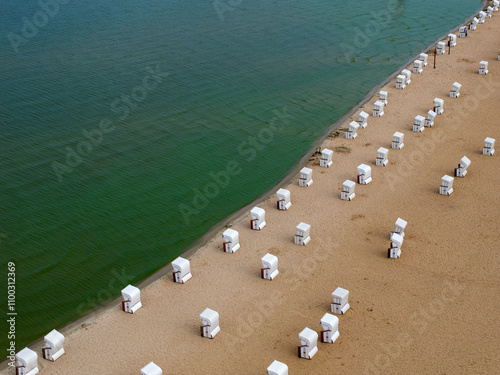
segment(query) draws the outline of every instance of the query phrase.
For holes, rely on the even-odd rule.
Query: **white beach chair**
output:
[[[454,34],[450,34],[452,33],[448,34],[448,43],[450,47],[455,47],[457,44],[457,36]]]
[[[452,90],[450,90],[450,97],[458,98],[460,96],[460,92],[459,92],[462,86],[460,83],[456,82],[454,82],[453,85]]]
[[[403,75],[401,74],[397,76],[396,81],[396,88],[399,89],[404,89],[406,86],[406,77]]]
[[[459,28],[459,34],[460,38],[466,38],[468,34],[467,31],[467,27],[465,26],[463,26]]]
[[[371,172],[371,167],[365,164],[360,164],[357,168],[358,173],[357,178],[358,185],[359,184],[367,184],[371,182],[372,181]]]
[[[395,132],[393,135],[392,146],[391,144],[392,149],[402,149],[404,146],[404,134],[400,132]]]
[[[429,110],[425,121],[425,125],[426,127],[430,127],[434,126],[434,120],[436,116],[436,114],[433,110]]]
[[[323,329],[321,332],[321,343],[334,343],[339,336],[339,328],[338,330],[339,322],[339,317],[335,316],[328,313],[325,313],[323,317],[321,318],[320,323]]]
[[[349,180],[345,180],[342,186],[341,197],[342,200],[347,200],[351,201],[355,196],[355,182]]]
[[[299,186],[305,187],[309,187],[313,182],[312,177],[312,169],[305,167],[301,169],[299,179]]]
[[[163,373],[161,368],[153,362],[150,362],[150,363],[141,369],[141,375],[162,375]]]
[[[393,233],[398,234],[404,238],[405,236],[405,235],[404,231],[407,225],[407,222],[404,220],[400,218],[396,219],[395,228],[393,232],[391,232],[391,238]]]
[[[493,12],[497,12],[500,5],[500,2],[498,0],[494,0],[493,3]]]
[[[296,234],[294,237],[294,243],[300,245],[308,245],[306,244],[310,242],[310,225],[302,222],[297,225],[296,230]]]
[[[277,202],[277,208],[280,210],[288,210],[292,204],[291,205],[290,196],[290,191],[286,189],[280,188],[277,192],[278,201]]]
[[[389,150],[385,148],[381,147],[377,150],[376,165],[379,166],[386,166],[388,163],[388,154]]]
[[[437,43],[436,52],[436,54],[445,54],[445,48],[446,44],[443,42],[441,41]]]
[[[444,195],[451,195],[453,191],[453,184],[454,178],[447,175],[446,175],[442,177],[442,180],[439,191],[439,194]]]
[[[423,62],[423,66],[426,67],[428,64],[428,54],[424,53],[420,53],[419,57],[422,62]]]
[[[213,339],[218,332],[220,332],[219,319],[219,314],[215,311],[209,308],[207,308],[200,314],[200,318],[202,322],[202,326],[200,328],[200,332],[202,337]]]
[[[386,91],[380,91],[379,93],[379,97],[380,101],[382,101],[386,107],[388,104],[388,99],[387,101],[388,96],[388,92]]]
[[[403,69],[401,72],[401,74],[405,76],[405,84],[408,85],[411,83],[411,75],[412,75],[411,71],[407,70],[408,69]]]
[[[140,308],[142,307],[140,296],[140,289],[131,285],[126,286],[121,292],[122,296],[122,311],[133,314]]]
[[[477,29],[477,26],[479,22],[478,18],[474,17],[472,20],[470,25],[469,26],[469,30],[473,31]]]
[[[494,145],[495,147],[495,139],[490,137],[487,137],[484,141],[485,145],[483,148],[483,155],[493,156],[495,152]]]
[[[285,364],[281,362],[274,360],[271,364],[267,369],[267,374],[270,375],[288,375],[288,366]]]
[[[353,121],[349,124],[348,132],[347,130],[346,134],[346,138],[349,139],[355,139],[357,136],[357,132],[360,126],[357,122]]]
[[[263,257],[261,259],[262,264],[261,273],[261,278],[269,280],[273,280],[279,273],[278,268],[278,258],[274,255],[268,253]]]
[[[320,166],[323,167],[330,167],[333,163],[332,158],[333,160],[333,151],[325,148],[321,152],[322,156],[320,160]]]
[[[391,241],[391,247],[394,247],[401,248],[404,241],[404,237],[399,233],[392,232],[391,235],[390,239]]]
[[[423,62],[419,59],[414,61],[413,73],[417,74],[421,74],[423,71]]]
[[[434,104],[434,112],[439,115],[443,114],[444,112],[444,100],[439,98],[435,98],[433,102]]]
[[[239,238],[239,234],[236,230],[229,228],[222,233],[223,243],[223,251],[229,253],[233,253],[237,251],[240,247]]]
[[[400,234],[396,233],[392,233],[391,236],[390,248],[388,250],[388,258],[396,259],[400,258],[401,254],[401,247],[404,240],[402,236]]]
[[[460,161],[458,166],[459,167],[455,169],[455,177],[465,177],[465,176],[467,173],[467,168],[470,166],[471,162],[466,156],[463,156]]]
[[[298,348],[298,354],[299,358],[311,359],[317,353],[318,349],[317,345],[318,337],[318,333],[307,327],[299,334],[300,343],[302,344]]]
[[[493,7],[489,6],[488,5],[486,12],[486,16],[487,18],[491,18],[492,16],[493,11]]]
[[[338,286],[332,294],[333,301],[331,304],[331,312],[335,313],[336,314],[342,315],[344,314],[349,310],[350,306],[348,302],[349,295],[349,291]]]
[[[426,118],[422,116],[419,115],[414,118],[413,131],[414,132],[423,132],[425,124]]]
[[[42,354],[44,359],[51,361],[55,361],[62,356],[65,352],[64,348],[64,344],[65,338],[63,334],[54,329],[48,334],[44,338],[44,346],[42,349]]]
[[[382,117],[384,114],[384,109],[385,105],[383,101],[377,101],[374,103],[373,116],[376,117]]]
[[[36,352],[26,347],[18,352],[15,356],[17,364],[16,365],[16,375],[34,375],[39,373],[38,362],[38,356]]]
[[[184,284],[193,277],[190,271],[190,261],[182,257],[179,257],[172,261],[173,275],[173,282]]]
[[[261,230],[266,226],[265,215],[265,210],[259,207],[255,207],[250,211],[251,215],[252,219],[251,218],[250,225],[251,229],[256,230]]]
[[[485,23],[486,13],[484,11],[480,11],[479,14],[479,22],[480,24],[484,24]]]
[[[369,116],[369,114],[363,111],[361,112],[360,112],[358,121],[357,121],[360,127],[362,128],[366,128],[367,124],[367,120]]]
[[[481,61],[480,63],[479,74],[482,75],[487,75],[489,71],[488,70],[488,62],[486,61]]]

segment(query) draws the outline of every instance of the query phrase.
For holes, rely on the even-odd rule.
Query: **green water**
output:
[[[7,261],[16,264],[16,350],[113,298],[129,283],[137,283],[170,262],[210,228],[278,183],[327,129],[394,70],[442,34],[462,22],[481,5],[481,0],[405,1],[368,1],[346,2],[337,0],[197,2],[188,0],[153,0],[148,2],[99,0],[91,3],[73,1],[45,11],[36,1],[17,2],[12,0],[0,3],[1,51],[1,204],[2,210],[0,235],[2,288],[7,289]],[[2,318],[1,348],[8,346],[6,320]],[[25,28],[27,22],[36,22],[36,33]],[[0,306],[7,312],[6,292]]]

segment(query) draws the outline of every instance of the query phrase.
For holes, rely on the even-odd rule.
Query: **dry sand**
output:
[[[356,140],[329,137],[322,146],[336,150],[332,168],[320,168],[318,160],[311,161],[314,183],[310,188],[300,188],[295,180],[290,185],[292,207],[287,211],[277,211],[275,195],[260,205],[266,210],[267,226],[260,232],[249,230],[250,215],[246,214],[232,226],[240,232],[241,249],[234,254],[222,253],[220,234],[191,258],[193,279],[183,285],[173,283],[170,276],[161,279],[142,291],[143,307],[134,315],[123,313],[118,306],[67,337],[66,354],[53,364],[41,359],[42,374],[137,374],[150,360],[162,367],[164,374],[262,374],[274,359],[287,363],[290,374],[500,374],[499,272],[500,234],[500,144],[495,157],[481,155],[484,139],[488,136],[500,140],[499,118],[500,66],[500,12],[495,14],[448,53],[437,57],[437,70],[432,67],[433,55],[422,75],[412,74],[412,83],[404,90],[396,90],[394,79],[387,84],[389,104],[382,118],[369,117],[367,129],[361,129]],[[330,309],[331,293],[338,285],[349,290],[351,308],[340,320],[340,338],[333,344],[319,344],[319,351],[311,361],[297,358],[298,333],[306,326],[320,332],[319,319]],[[350,202],[340,200],[341,183],[347,179],[355,180],[357,164],[372,165],[373,183],[356,186],[356,198]],[[444,114],[436,117],[434,128],[426,128],[423,133],[412,133],[411,126],[416,115],[426,115],[436,96],[445,99]],[[398,216],[408,221],[401,259],[387,259],[389,235]],[[212,341],[199,336],[200,314],[207,306],[220,312],[221,331]],[[452,196],[438,195],[442,175],[451,175],[464,154],[472,161],[465,179],[456,178]],[[389,148],[394,131],[405,132],[405,148],[389,151],[389,164],[385,167],[374,166],[378,147]],[[260,258],[268,252],[278,256],[280,275],[272,282],[260,279]],[[311,224],[311,242],[305,247],[292,244],[296,225],[302,221]],[[460,99],[450,98],[448,94],[454,80],[463,84]],[[489,60],[489,74],[485,77],[478,74],[479,60]],[[376,96],[365,105],[365,110],[371,114]]]

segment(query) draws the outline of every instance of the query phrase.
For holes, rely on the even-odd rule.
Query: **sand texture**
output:
[[[422,74],[412,74],[412,83],[403,90],[396,90],[394,78],[384,88],[389,94],[384,116],[378,119],[371,116],[376,96],[340,127],[344,130],[362,109],[369,113],[368,126],[353,140],[345,139],[343,132],[324,141],[324,146],[335,151],[331,168],[320,168],[318,157],[310,161],[314,183],[309,188],[299,187],[296,179],[287,188],[291,191],[292,205],[288,211],[277,211],[275,194],[260,205],[266,212],[267,226],[260,232],[249,229],[250,213],[246,214],[232,226],[240,233],[241,249],[232,254],[222,252],[220,233],[190,259],[193,278],[184,285],[173,283],[170,274],[142,290],[142,308],[135,314],[126,314],[117,306],[66,338],[66,354],[54,363],[39,359],[42,374],[139,374],[141,368],[152,360],[162,368],[164,374],[263,374],[274,359],[286,363],[290,374],[500,374],[500,261],[500,143],[493,157],[481,155],[485,137],[500,139],[500,60],[500,12],[464,39],[459,39],[450,54],[439,55],[434,70],[432,54]],[[350,291],[350,310],[340,318],[340,336],[334,344],[319,343],[319,351],[311,361],[297,358],[298,334],[305,326],[320,332],[320,318],[330,310],[331,293],[339,286]],[[356,198],[351,202],[340,200],[341,184],[347,179],[356,180],[358,164],[371,165],[373,181],[367,185],[356,185]],[[444,99],[444,114],[436,117],[435,126],[420,133],[411,132],[414,117],[432,109],[435,96]],[[389,236],[398,216],[408,221],[401,259],[388,259]],[[213,340],[199,337],[200,314],[207,306],[219,312],[221,331]],[[464,154],[472,161],[465,178],[455,178],[453,195],[438,195],[442,175],[452,175]],[[278,256],[280,273],[274,281],[261,280],[259,259],[268,252]],[[306,246],[294,245],[295,226],[301,222],[311,224],[311,242]],[[390,148],[387,167],[374,165],[378,147]],[[390,150],[392,134],[397,131],[405,133],[403,150]],[[456,80],[462,84],[460,98],[449,98],[449,91]],[[489,75],[478,75],[480,60],[489,61]]]

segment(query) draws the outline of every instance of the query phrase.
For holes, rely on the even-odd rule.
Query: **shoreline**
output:
[[[380,89],[385,86],[406,67],[414,61],[421,52],[428,52],[439,41],[443,40],[447,34],[455,32],[461,26],[468,24],[473,17],[488,4],[488,0],[483,0],[483,5],[462,23],[445,33],[435,41],[412,57],[376,86],[369,91],[361,101],[344,115],[328,127],[324,134],[313,143],[309,149],[291,169],[287,175],[276,185],[253,201],[217,223],[198,239],[185,251],[180,256],[189,259],[198,254],[219,237],[225,227],[231,226],[245,219],[250,209],[272,198],[280,187],[285,187],[294,182],[300,169],[311,163],[318,148],[326,141],[332,133],[343,125],[348,123],[349,119],[366,104],[372,100]],[[95,322],[100,317],[121,304],[121,295],[76,320],[59,329],[65,336],[69,335]],[[145,291],[163,280],[163,277],[172,272],[172,266],[167,264],[135,286]],[[27,346],[38,351],[43,345],[43,337]],[[0,372],[8,366],[8,359],[4,359],[0,364]],[[432,69],[430,60],[427,69]],[[429,57],[433,56],[429,52]]]

